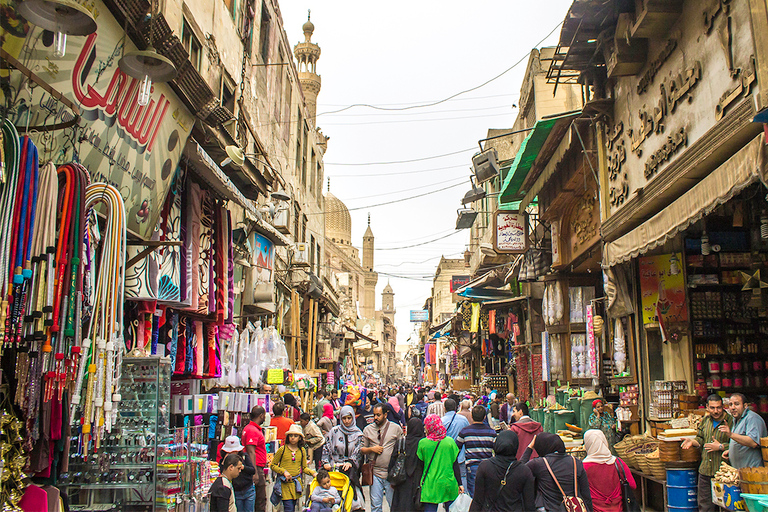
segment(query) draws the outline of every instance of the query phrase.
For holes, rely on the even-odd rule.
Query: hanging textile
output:
[[[496,310],[490,310],[488,313],[488,330],[489,334],[496,334]]]
[[[476,333],[479,329],[480,307],[480,303],[471,303],[471,320],[470,331]]]

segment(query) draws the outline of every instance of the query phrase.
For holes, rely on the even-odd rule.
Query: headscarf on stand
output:
[[[354,422],[349,428],[344,424],[343,419],[344,417],[351,416],[354,420],[355,414],[354,410],[351,406],[345,405],[347,406],[342,407],[339,416],[339,426],[342,431],[343,432],[349,435],[354,435],[361,434],[361,431]]]
[[[613,465],[617,458],[611,454],[605,434],[600,429],[589,429],[584,434],[584,444],[587,455],[582,462],[587,463],[596,463]]]
[[[424,421],[424,425],[427,438],[433,441],[439,441],[445,438],[447,432],[445,426],[444,426],[440,417],[434,414],[428,416]]]
[[[519,445],[519,439],[516,432],[509,430],[502,430],[496,437],[494,444],[494,457],[490,459],[493,464],[506,471],[512,463],[516,461],[516,455]]]
[[[407,432],[405,444],[406,456],[406,469],[408,477],[412,477],[415,471],[418,462],[417,451],[419,441],[425,437],[425,432],[424,425],[421,419],[417,417],[412,417],[407,424]]]

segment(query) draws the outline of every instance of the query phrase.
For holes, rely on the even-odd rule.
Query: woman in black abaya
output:
[[[394,487],[393,500],[390,509],[391,512],[410,512],[422,510],[422,506],[420,502],[415,501],[416,490],[420,482],[425,464],[417,456],[417,449],[420,440],[425,437],[425,432],[423,423],[421,417],[412,417],[407,423],[407,432],[405,445],[407,458],[405,466],[407,473],[407,479],[401,484]],[[390,469],[397,458],[393,455],[390,464]]]

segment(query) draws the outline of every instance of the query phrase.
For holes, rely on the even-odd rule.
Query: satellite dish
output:
[[[371,332],[371,328],[370,324],[365,324],[363,327],[362,331],[363,335],[368,336],[369,336]]]

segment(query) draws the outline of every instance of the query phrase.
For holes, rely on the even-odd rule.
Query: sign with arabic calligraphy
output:
[[[497,253],[516,254],[522,253],[526,251],[528,247],[528,218],[526,213],[519,213],[515,211],[506,211],[498,210],[494,216],[494,249]]]
[[[137,49],[101,0],[76,0],[93,14],[97,24],[97,32],[85,37],[70,36],[67,40],[66,55],[59,59],[53,58],[49,41],[40,28],[28,23],[16,13],[13,2],[3,10],[3,27],[15,27],[3,35],[1,47],[79,107],[82,113],[75,141],[70,130],[55,131],[53,162],[57,164],[72,162],[75,147],[78,160],[89,170],[92,182],[109,182],[119,190],[125,202],[128,229],[146,239],[151,236],[156,226],[183,148],[192,128],[194,119],[175,95],[168,84],[158,83],[153,85],[149,102],[145,107],[138,104],[139,81],[128,76],[118,68],[120,56]],[[32,89],[31,101],[23,95],[15,95],[11,117],[16,126],[50,125],[70,120],[73,114],[39,87]],[[23,78],[22,73],[11,73],[11,85],[17,90]]]

